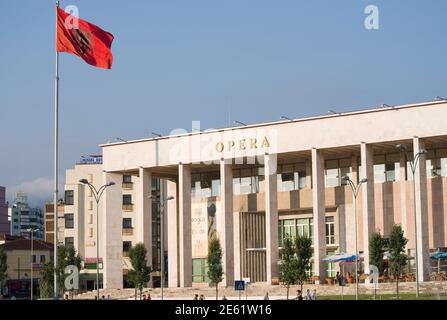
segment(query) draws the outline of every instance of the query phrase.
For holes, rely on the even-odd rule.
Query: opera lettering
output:
[[[266,148],[270,147],[270,143],[266,135],[261,141],[256,138],[243,139],[235,140],[231,140],[224,142],[217,142],[216,147],[217,152],[221,153],[227,151],[225,152],[238,151],[236,150],[242,151],[250,149]]]

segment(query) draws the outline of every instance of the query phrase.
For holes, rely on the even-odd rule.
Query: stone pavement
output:
[[[195,294],[203,294],[208,299],[215,299],[215,287],[205,287],[179,288],[164,288],[164,299],[169,300],[192,300]],[[262,299],[267,291],[271,299],[285,299],[286,295],[286,288],[282,286],[270,286],[266,284],[253,284],[247,286],[246,291],[242,292],[242,299]],[[423,294],[430,294],[434,296],[447,294],[447,282],[425,282],[420,284],[420,292]],[[307,284],[303,287],[304,295],[307,289],[317,289],[318,296],[337,295],[342,295],[342,287],[335,285],[321,285]],[[135,289],[105,289],[100,291],[100,295],[108,296],[110,294],[113,299],[120,299],[125,300],[130,299],[134,299]],[[239,299],[239,293],[231,286],[226,288],[219,288],[219,299],[224,295],[230,300],[235,300]],[[377,292],[378,295],[385,294],[394,294],[396,289],[395,283],[380,283]],[[399,284],[399,289],[400,293],[413,293],[415,290],[415,282],[404,282]],[[150,293],[153,299],[160,299],[160,288],[144,289],[143,294]],[[83,294],[76,295],[74,299],[94,299],[97,291],[91,291]],[[348,295],[355,295],[355,284],[347,284],[343,289],[343,294]],[[362,282],[359,286],[359,294],[373,294],[374,290],[366,287]],[[290,291],[290,296],[294,297],[300,286],[291,286]]]

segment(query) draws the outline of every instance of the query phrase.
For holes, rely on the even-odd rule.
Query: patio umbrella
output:
[[[438,273],[440,273],[441,264],[441,260],[446,260],[447,258],[447,252],[442,252],[438,251],[431,255],[430,258],[433,260],[438,260]]]
[[[356,257],[356,255],[349,254],[342,252],[341,253],[335,254],[327,257],[322,260],[325,262],[333,263],[336,262],[341,262],[342,264],[342,273],[344,279],[344,263],[347,262],[351,262],[355,261]],[[342,283],[341,287],[342,295],[342,299],[344,298],[344,294],[343,290],[344,284]]]

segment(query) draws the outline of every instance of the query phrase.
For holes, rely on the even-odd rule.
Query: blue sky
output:
[[[92,68],[76,56],[65,54],[60,55],[60,146],[61,174],[75,163],[80,155],[99,152],[98,144],[120,137],[126,139],[147,137],[153,131],[165,134],[176,128],[191,129],[191,120],[201,120],[202,129],[224,127],[233,119],[249,123],[276,120],[281,116],[298,117],[326,113],[330,109],[341,111],[381,105],[424,101],[447,94],[445,76],[447,72],[446,56],[447,2],[443,0],[422,1],[328,0],[324,1],[274,0],[172,0],[108,1],[62,0],[62,6],[73,4],[79,7],[81,17],[114,34],[115,40],[113,44],[114,63],[112,71]],[[53,124],[54,24],[54,1],[31,0],[27,1],[1,0],[0,5],[0,184],[7,186],[9,200],[12,192],[21,189],[27,191],[35,203],[51,197]],[[364,29],[365,7],[370,4],[378,6],[380,15],[380,29],[372,31]]]

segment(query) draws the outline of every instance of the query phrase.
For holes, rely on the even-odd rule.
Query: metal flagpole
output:
[[[59,54],[56,49],[55,75],[54,117],[54,200],[54,258],[54,299],[58,300],[58,291],[57,274],[56,270],[57,262],[58,235],[58,204],[57,206],[58,198],[58,115],[59,93]],[[57,11],[56,13],[56,35],[57,33]],[[56,1],[56,6],[59,7],[59,0]]]

